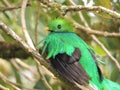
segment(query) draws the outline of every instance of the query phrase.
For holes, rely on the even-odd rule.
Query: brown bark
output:
[[[24,51],[17,43],[12,43],[4,42],[0,42],[0,58],[8,59],[13,58],[20,58],[25,59],[29,57],[29,54]]]

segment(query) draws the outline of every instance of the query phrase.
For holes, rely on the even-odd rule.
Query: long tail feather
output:
[[[102,82],[102,90],[120,90],[120,85],[108,79],[104,78]]]

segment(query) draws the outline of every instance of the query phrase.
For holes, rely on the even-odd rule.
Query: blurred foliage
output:
[[[4,73],[4,75],[9,76],[11,74],[12,70],[12,69],[9,62],[3,59],[0,59],[0,72]]]
[[[59,13],[59,12],[56,8],[52,8],[52,9],[47,7],[47,8],[41,5],[39,5],[40,1],[36,0],[29,0],[30,4],[30,6],[27,6],[25,14],[26,14],[25,17],[26,22],[28,31],[35,45],[41,40],[49,33],[44,30],[44,29],[47,25],[47,22],[50,20],[60,16]],[[105,13],[101,12],[93,12],[83,11],[82,13],[87,22],[90,26],[93,29],[101,31],[114,32],[120,32],[120,20],[117,20],[114,18]],[[100,65],[105,76],[119,83],[120,83],[120,73],[117,67],[116,66],[109,58],[100,46],[93,41],[89,36],[81,30],[76,30],[77,33],[94,49],[99,57],[102,57],[100,58],[104,63],[104,65],[100,64]],[[24,86],[24,84],[27,85],[24,87],[33,88],[35,84],[36,89],[37,88],[43,88],[39,90],[46,90],[41,80],[38,80],[39,78],[34,77],[32,73],[31,75],[38,81],[34,82],[30,81],[23,77],[15,68],[10,65],[10,62],[0,59],[0,72],[1,72],[10,79]],[[21,15],[21,9],[19,8],[17,9],[13,9],[6,11],[0,11],[0,19],[13,29],[16,33],[24,39],[24,36],[22,32],[21,22],[21,18],[20,13]],[[120,1],[118,0],[73,0],[77,5],[86,5],[90,6],[94,5],[99,6],[103,6],[107,8],[112,9],[118,12],[120,12]],[[120,61],[120,37],[106,37],[98,36],[99,40],[106,46],[115,58]],[[5,8],[7,7],[21,5],[22,1],[23,0],[0,0],[0,8]],[[53,90],[62,90],[58,82],[53,84],[51,84],[50,79],[52,79],[48,76],[46,76],[46,77],[50,84],[53,88]],[[32,68],[35,69],[35,62],[31,59],[33,58],[29,58],[22,61],[26,63]],[[69,13],[69,14],[72,18],[78,22],[83,25],[83,24],[79,18],[79,15],[75,12],[71,12],[73,13]],[[1,31],[0,32],[1,36],[3,37],[6,42],[15,42],[14,40]],[[63,5],[68,5],[69,7],[70,3],[69,0],[52,0],[50,1],[56,2]],[[0,80],[0,84],[1,84],[6,87],[8,87],[11,89],[9,90],[14,90],[11,86],[5,83],[4,81]],[[7,1],[8,2],[10,6],[7,5],[5,1]],[[29,76],[29,73],[25,73]],[[25,84],[26,83],[28,83],[29,81],[29,84]],[[38,16],[38,20],[37,18]],[[38,21],[38,25],[37,23]]]

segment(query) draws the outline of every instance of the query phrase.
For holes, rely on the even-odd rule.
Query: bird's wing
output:
[[[75,50],[72,55],[73,56],[70,56],[65,53],[62,54],[58,54],[54,57],[56,58],[50,58],[51,64],[56,70],[58,73],[69,81],[72,82],[76,82],[80,84],[84,84],[88,83],[89,79],[89,77],[83,68],[80,64],[79,62],[81,55],[80,50],[77,48],[75,48]]]

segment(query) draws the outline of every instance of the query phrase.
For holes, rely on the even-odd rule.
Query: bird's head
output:
[[[47,29],[52,32],[73,32],[74,31],[72,22],[69,22],[71,21],[67,19],[57,18],[58,19],[51,20],[48,24],[48,28]]]

